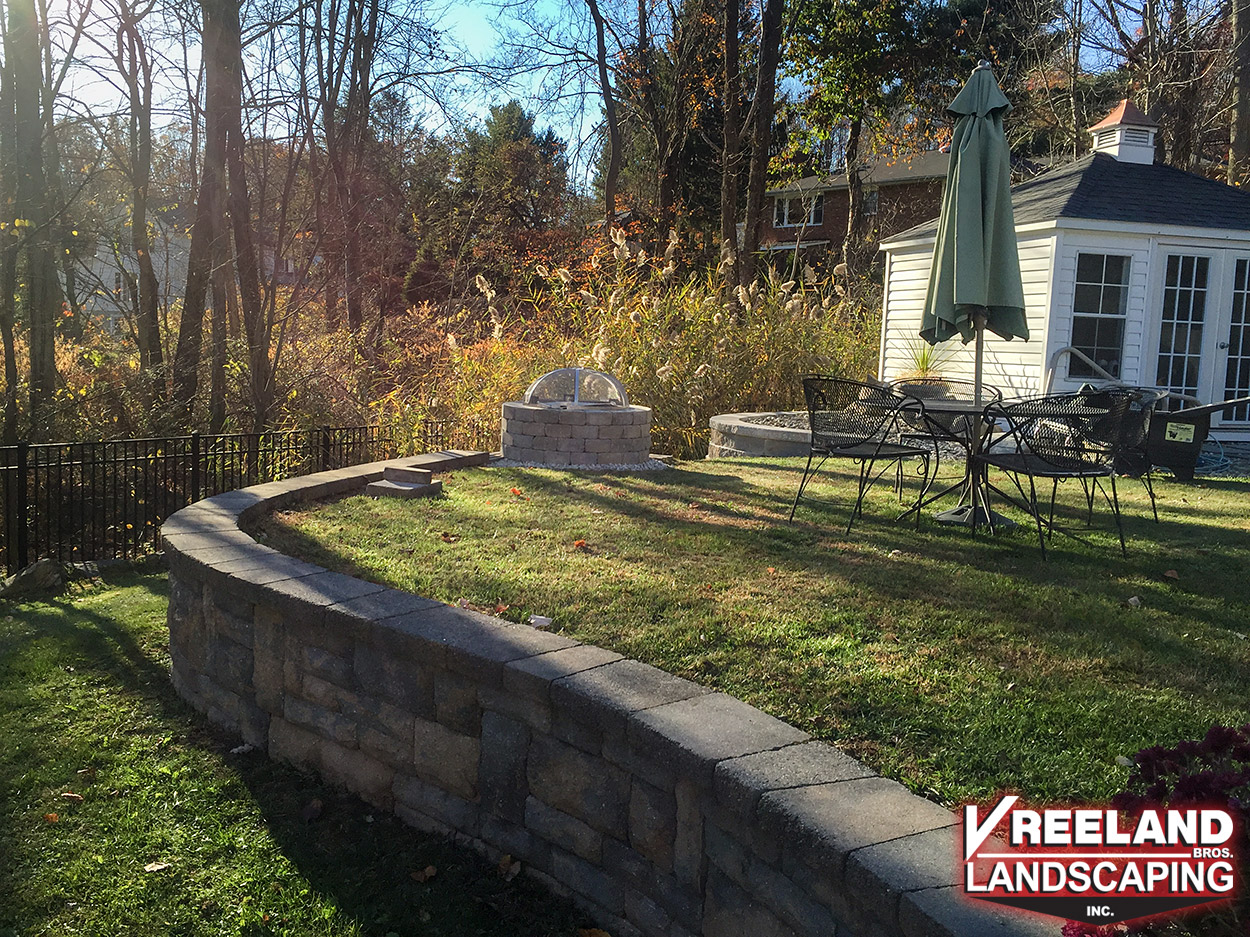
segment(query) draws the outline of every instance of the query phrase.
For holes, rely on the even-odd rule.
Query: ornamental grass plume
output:
[[[494,448],[498,442],[500,403],[519,398],[532,380],[548,370],[580,363],[613,373],[625,383],[631,402],[653,409],[653,449],[685,458],[702,457],[706,451],[709,418],[719,413],[802,409],[800,375],[817,371],[867,375],[876,361],[879,314],[872,296],[837,302],[827,281],[772,276],[735,292],[742,304],[726,307],[716,271],[709,269],[682,277],[666,271],[681,245],[671,238],[662,256],[648,255],[642,264],[595,264],[597,253],[575,268],[536,268],[528,295],[496,297],[497,319],[462,317],[453,325],[457,343],[451,348],[444,328],[432,353],[417,353],[398,336],[379,355],[378,369],[395,390],[374,412],[384,422],[393,421],[400,448],[419,445],[421,426],[447,426],[446,445]],[[626,246],[624,231],[612,229],[612,243],[618,252]]]

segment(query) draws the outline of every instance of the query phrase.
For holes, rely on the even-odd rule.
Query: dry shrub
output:
[[[860,376],[870,373],[876,362],[879,319],[874,295],[854,301],[838,297],[826,281],[780,281],[776,276],[727,297],[720,295],[714,274],[676,281],[675,242],[664,256],[652,258],[620,239],[610,254],[595,259],[582,274],[536,267],[531,296],[504,306],[482,282],[485,311],[464,309],[434,325],[444,331],[438,344],[391,342],[388,349],[391,387],[374,402],[377,416],[404,448],[420,443],[420,426],[449,420],[460,428],[459,444],[497,446],[500,403],[518,398],[532,379],[557,366],[588,366],[611,373],[623,380],[632,402],[653,408],[653,448],[685,458],[706,454],[708,418],[726,412],[801,408],[801,374],[834,372]]]

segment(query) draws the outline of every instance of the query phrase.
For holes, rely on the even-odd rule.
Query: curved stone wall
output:
[[[452,835],[493,857],[509,852],[554,892],[574,895],[614,937],[828,937],[852,935],[963,937],[1055,934],[1058,928],[963,899],[956,884],[955,816],[806,734],[739,701],[609,651],[321,569],[257,543],[239,529],[239,520],[297,502],[353,492],[382,476],[383,462],[230,492],[192,505],[171,517],[161,529],[170,568],[169,626],[174,685],[192,705],[273,757],[311,768],[419,828]],[[440,453],[399,463],[442,470],[485,461],[486,454]]]
[[[749,422],[748,418],[769,415],[790,415],[779,413],[775,414],[749,413],[718,414],[709,419],[710,437],[709,441],[708,458],[771,457],[805,456],[809,454],[811,437],[809,430]]]

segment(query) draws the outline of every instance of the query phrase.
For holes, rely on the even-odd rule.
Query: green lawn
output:
[[[1128,771],[1116,761],[1144,747],[1203,735],[1211,722],[1250,722],[1250,640],[1250,485],[1243,481],[1159,482],[1161,525],[1153,524],[1141,484],[1121,479],[1130,555],[1122,559],[1105,506],[1082,541],[1056,536],[1043,563],[1032,527],[994,538],[936,525],[897,525],[890,486],[875,490],[861,522],[844,536],[850,476],[836,472],[811,490],[832,505],[804,501],[793,526],[785,522],[802,460],[686,463],[668,472],[626,475],[487,468],[447,475],[444,499],[424,501],[349,499],[277,516],[260,533],[268,542],[317,562],[449,602],[461,601],[517,621],[535,613],[553,617],[556,629],[729,692],[832,743],[933,799],[949,805],[1012,788],[1036,800],[1104,800],[1121,787]],[[1081,493],[1060,489],[1072,515]]]
[[[538,891],[522,877],[506,882],[493,867],[438,838],[424,836],[295,770],[269,762],[261,752],[232,752],[240,743],[212,730],[174,695],[168,675],[165,576],[125,573],[52,602],[0,605],[0,937],[154,935],[398,935],[576,936],[582,915]],[[424,883],[412,878],[431,866],[436,873]]]

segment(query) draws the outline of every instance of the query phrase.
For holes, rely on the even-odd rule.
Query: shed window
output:
[[[1095,362],[1100,369],[1113,377],[1119,377],[1121,371],[1129,274],[1131,258],[1127,256],[1079,253],[1077,259],[1076,285],[1074,294],[1071,345]],[[1104,377],[1081,358],[1072,355],[1069,359],[1068,377]]]
[[[777,197],[775,203],[774,227],[820,226],[823,222],[823,194],[798,198]]]

